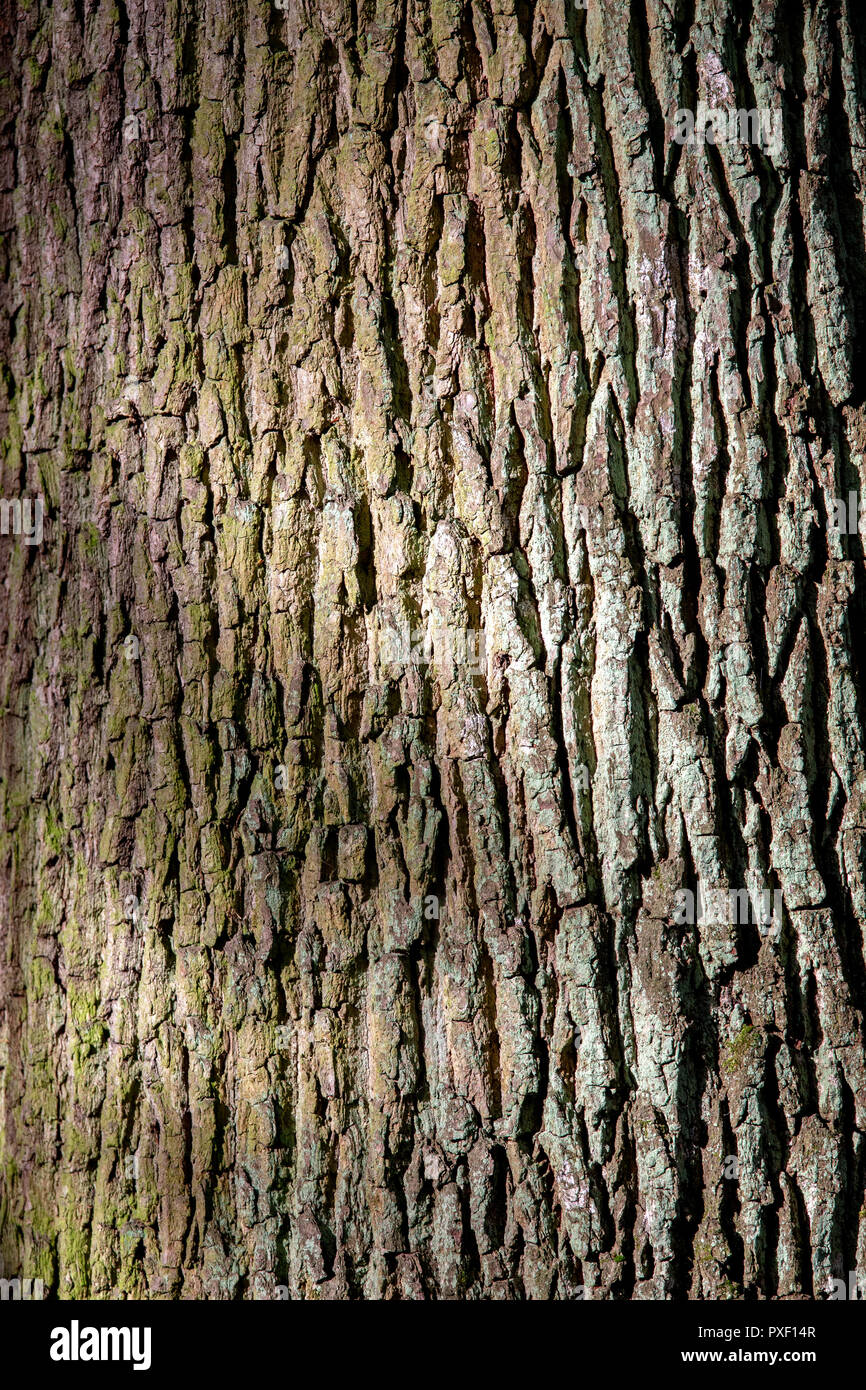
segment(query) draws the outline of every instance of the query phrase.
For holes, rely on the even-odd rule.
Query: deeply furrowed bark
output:
[[[1,535],[0,1040],[0,1272],[38,1277],[59,1297],[342,1297],[533,1298],[816,1297],[866,1262],[863,926],[866,922],[866,770],[860,676],[864,581],[862,538],[834,529],[835,505],[864,484],[865,39],[855,2],[624,0],[376,0],[32,2],[3,19],[0,149],[2,498],[44,498],[44,540]],[[698,105],[781,114],[779,145],[676,143],[671,120]],[[682,922],[677,894],[697,886],[781,893],[779,923]]]

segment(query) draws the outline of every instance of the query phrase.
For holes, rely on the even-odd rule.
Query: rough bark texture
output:
[[[814,1297],[866,1261],[863,929],[866,924],[866,729],[862,698],[863,541],[833,529],[834,500],[866,486],[864,367],[866,44],[857,0],[795,2],[496,0],[165,0],[28,0],[5,11],[1,75],[2,497],[44,497],[43,544],[0,535],[2,1220],[2,1272],[40,1277],[59,1297],[390,1297],[485,1298]],[[676,144],[670,120],[698,103],[782,113],[781,147]],[[781,891],[781,928],[675,921],[676,894],[697,884]],[[478,670],[460,643],[483,632]],[[392,632],[425,634],[408,657]]]

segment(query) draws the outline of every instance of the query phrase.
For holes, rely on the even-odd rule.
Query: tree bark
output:
[[[1,1269],[42,1280],[57,1297],[820,1298],[866,1261],[864,1036],[866,887],[862,541],[835,506],[866,483],[864,383],[866,39],[853,1],[602,0],[316,0],[133,0],[9,4],[2,41],[2,498],[44,500],[44,536],[2,535],[0,874]],[[701,107],[778,117],[778,138],[675,139],[676,112]],[[732,920],[718,893],[778,894],[775,921]],[[688,911],[700,883],[709,912]]]

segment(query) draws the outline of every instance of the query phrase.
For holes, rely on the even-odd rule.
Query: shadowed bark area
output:
[[[0,1273],[38,1277],[59,1297],[568,1299],[818,1297],[866,1262],[865,878],[864,545],[849,515],[865,482],[866,38],[856,0],[606,0],[283,0],[10,2],[0,26],[0,399],[5,532],[0,538]],[[676,112],[769,112],[766,140],[736,119],[719,138],[674,139]],[[13,499],[43,499],[44,535],[15,534]],[[769,922],[749,910],[747,890],[778,908]]]

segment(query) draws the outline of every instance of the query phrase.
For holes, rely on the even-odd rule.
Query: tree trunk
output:
[[[864,172],[866,44],[854,1],[631,0],[376,0],[202,0],[57,3],[10,4],[2,45],[3,488],[1,917],[2,1267],[64,1297],[714,1298],[823,1296],[865,1261],[866,733],[861,695],[864,559],[855,513],[866,477]]]

